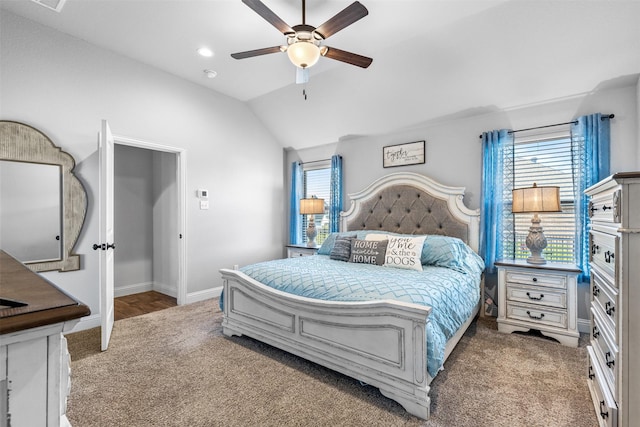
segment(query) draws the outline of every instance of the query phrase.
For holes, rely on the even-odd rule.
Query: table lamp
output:
[[[316,247],[315,238],[317,236],[317,232],[315,224],[314,215],[319,214],[324,214],[325,210],[324,203],[324,199],[318,199],[315,195],[310,198],[300,199],[300,213],[304,215],[310,215],[307,229],[306,231],[308,240],[306,245],[309,247]]]
[[[542,254],[547,245],[547,241],[544,235],[540,219],[537,213],[554,212],[561,212],[560,204],[559,187],[553,186],[538,187],[534,182],[532,187],[521,188],[512,190],[512,213],[533,213],[534,215],[531,221],[532,225],[529,229],[529,233],[526,239],[526,245],[532,254],[526,261],[531,264],[545,264],[546,262]]]

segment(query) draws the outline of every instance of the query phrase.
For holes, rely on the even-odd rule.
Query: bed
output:
[[[479,311],[483,263],[476,253],[479,242],[479,212],[468,209],[463,202],[464,188],[444,186],[425,176],[412,173],[393,173],[377,180],[361,191],[350,195],[351,207],[341,214],[341,233],[332,234],[314,256],[279,260],[247,266],[239,270],[223,269],[223,331],[226,336],[246,335],[379,388],[382,394],[396,401],[410,413],[423,419],[429,419],[430,408],[429,385],[451,352]],[[408,240],[417,235],[425,236],[422,262],[427,252],[427,242],[454,242],[457,247],[466,247],[464,267],[457,259],[455,267],[427,264],[420,269],[395,268],[332,259],[330,246],[347,237],[359,242],[372,241],[394,242],[397,238]],[[414,296],[416,288],[430,287],[436,284],[418,282],[422,280],[436,282],[440,280],[426,277],[444,277],[448,285],[441,285],[443,300],[456,302],[429,301],[432,296]],[[399,282],[402,292],[386,289],[391,282]],[[460,297],[452,297],[449,289],[460,286]],[[446,330],[445,339],[439,338],[440,329]],[[453,315],[442,310],[453,309]],[[325,281],[331,291],[323,288]]]

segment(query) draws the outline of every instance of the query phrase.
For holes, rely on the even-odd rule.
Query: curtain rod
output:
[[[332,161],[330,160],[332,159],[324,159],[320,160],[305,162],[297,162],[302,165],[307,164],[322,162]]]
[[[568,122],[548,125],[529,128],[510,131],[507,133],[515,133],[517,132],[533,130],[546,128],[558,126],[570,124],[576,124],[579,122],[576,120]],[[612,119],[616,116],[613,114],[609,114],[607,115],[603,115],[601,116],[601,120],[603,121],[607,119]],[[479,135],[479,138],[482,139],[482,135]]]

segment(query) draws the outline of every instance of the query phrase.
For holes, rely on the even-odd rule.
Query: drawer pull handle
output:
[[[607,263],[610,263],[615,257],[615,253],[609,252],[611,251],[606,251],[604,255],[606,264]]]
[[[600,249],[598,245],[594,244],[592,244],[591,252],[595,255],[599,249]]]
[[[600,289],[595,285],[593,286],[593,290],[592,292],[593,296],[598,297],[600,293]]]
[[[598,210],[597,206],[596,208],[591,202],[590,205],[589,209],[590,213],[594,213],[593,212]]]
[[[611,352],[607,352],[605,355],[605,357],[606,363],[609,368],[612,368],[615,364],[615,359],[611,358],[613,359],[609,360],[610,357],[612,357]]]
[[[615,311],[615,306],[612,305],[611,301],[609,301],[605,304],[605,308],[607,315],[612,316],[614,311]]]
[[[592,333],[593,338],[597,339],[598,338],[600,334],[599,330],[597,326],[593,326]]]
[[[532,280],[533,282],[537,282],[539,280],[535,277],[533,277]]]
[[[608,418],[608,410],[607,412],[603,412],[603,407],[604,405],[606,410],[606,408],[604,400],[602,401],[600,401],[600,416],[604,419]]]
[[[540,319],[544,318],[544,313],[541,313],[540,316],[535,316],[530,313],[530,311],[527,311],[528,316],[532,319],[538,320],[542,320]]]
[[[595,376],[595,374],[593,372],[593,368],[590,364],[588,371],[588,377],[591,381]]]
[[[610,210],[613,208],[610,206],[603,205],[602,209],[603,211]]]
[[[529,298],[529,299],[538,301],[543,299],[544,295],[542,294],[538,297],[531,296],[529,292],[526,293],[526,294]]]

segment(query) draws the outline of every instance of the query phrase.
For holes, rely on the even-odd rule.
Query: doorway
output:
[[[184,241],[182,221],[184,217],[184,194],[182,190],[184,167],[184,151],[128,138],[114,136],[114,226],[117,249],[114,253],[114,297],[136,301],[135,295],[141,296],[140,300],[143,305],[144,295],[162,294],[174,299],[178,305],[186,303],[186,291],[184,281]]]

